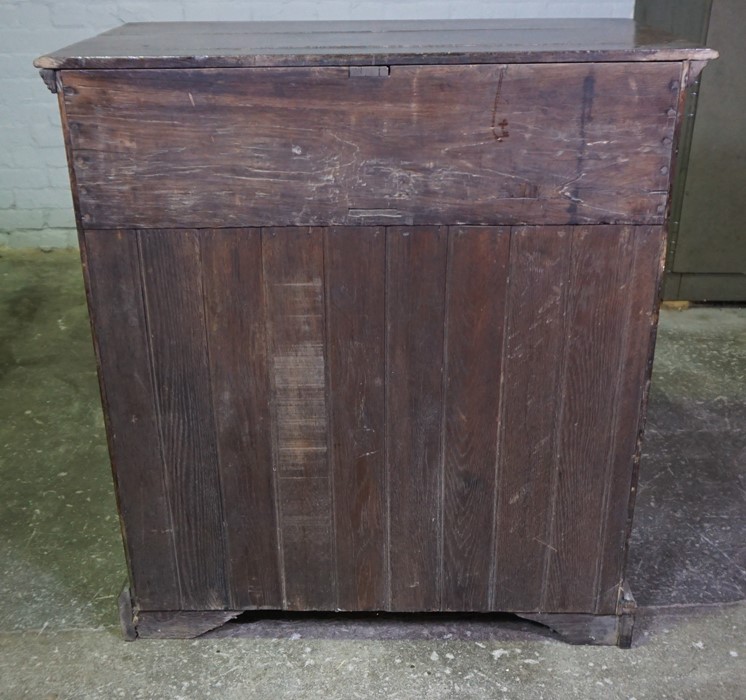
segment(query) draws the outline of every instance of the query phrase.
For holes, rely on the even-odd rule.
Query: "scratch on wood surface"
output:
[[[538,537],[534,537],[533,539],[542,545],[546,547],[555,552],[559,551],[556,548],[540,539]]]

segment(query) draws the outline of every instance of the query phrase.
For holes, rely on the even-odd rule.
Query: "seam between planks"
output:
[[[441,429],[438,484],[438,557],[437,587],[439,600],[438,605],[442,610],[445,595],[444,588],[444,537],[445,503],[446,413],[448,378],[449,301],[452,271],[452,250],[453,240],[452,227],[446,226],[446,251],[444,265],[445,269],[443,301],[444,308],[443,323],[441,373],[441,410],[440,431]]]
[[[272,459],[272,488],[274,500],[274,510],[276,534],[276,545],[281,598],[283,610],[288,608],[287,599],[284,548],[282,525],[280,483],[278,470],[279,458],[276,395],[276,384],[272,367],[274,355],[272,351],[272,315],[269,311],[270,297],[267,286],[264,239],[267,234],[266,228],[261,227],[260,232],[260,269],[263,298],[265,355],[267,359],[266,368],[268,375],[270,391],[269,409],[270,413],[270,424]]]
[[[390,294],[389,290],[390,272],[390,227],[383,227],[384,237],[384,414],[383,419],[384,439],[384,479],[385,501],[385,539],[384,544],[385,574],[385,610],[391,610],[392,603],[391,548],[391,521],[390,464],[390,449],[389,410],[390,388],[389,374],[390,358],[389,353]]]
[[[208,311],[207,307],[204,269],[203,240],[206,234],[193,231],[197,246],[199,266],[199,285],[201,294],[202,310],[202,325],[205,347],[205,353],[207,365],[207,381],[209,389],[209,395],[210,411],[215,442],[216,470],[221,519],[221,536],[223,548],[223,564],[224,598],[229,604],[228,608],[235,608],[233,585],[232,566],[228,538],[222,469],[223,463],[221,452],[218,425],[215,408],[215,398],[212,365],[208,327]],[[209,231],[206,235],[212,235]]]
[[[555,390],[558,401],[553,428],[553,452],[550,497],[550,514],[548,524],[548,529],[545,540],[547,544],[544,560],[540,608],[541,612],[546,609],[548,590],[548,579],[552,552],[556,551],[553,545],[555,530],[556,509],[559,483],[559,451],[561,447],[561,430],[565,404],[565,393],[568,347],[568,336],[567,319],[569,303],[569,294],[573,286],[572,282],[574,277],[573,254],[574,231],[571,226],[568,235],[568,250],[565,254],[567,261],[567,268],[563,277],[562,302],[562,341],[560,365],[557,375]]]
[[[332,394],[332,376],[329,358],[331,332],[330,327],[330,306],[328,256],[329,228],[325,227],[320,230],[322,241],[323,308],[324,312],[323,319],[324,333],[323,352],[325,383],[325,406],[327,422],[326,436],[328,480],[330,496],[330,532],[333,567],[332,591],[336,608],[340,609],[337,527],[337,516],[335,492],[334,429],[334,424]]]
[[[511,279],[512,258],[514,237],[514,227],[509,227],[507,231],[508,239],[508,253],[506,265],[506,276],[503,299],[503,322],[500,364],[500,377],[498,391],[498,412],[496,432],[492,518],[491,551],[492,559],[489,576],[488,609],[493,610],[495,606],[498,562],[497,561],[497,542],[498,534],[500,477],[502,472],[501,463],[502,454],[501,449],[504,426],[505,367],[508,346],[510,298],[512,292]],[[499,228],[496,235],[500,235]]]

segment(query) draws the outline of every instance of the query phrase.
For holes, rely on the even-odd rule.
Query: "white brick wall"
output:
[[[483,17],[632,17],[634,0],[378,0],[216,0],[43,0],[0,0],[0,245],[53,247],[75,245],[73,213],[56,101],[43,84],[31,63],[35,57],[129,21],[217,20],[470,18]]]

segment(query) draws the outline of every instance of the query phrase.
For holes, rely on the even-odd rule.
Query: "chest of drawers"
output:
[[[628,644],[634,604],[623,579],[655,332],[670,175],[684,88],[715,53],[619,21],[130,24],[36,61],[60,101],[115,483],[131,582],[121,602],[129,636],[197,636],[249,610],[439,611],[505,611],[539,621],[577,641]]]

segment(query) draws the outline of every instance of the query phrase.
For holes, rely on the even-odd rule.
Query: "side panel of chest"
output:
[[[174,70],[63,71],[64,98],[82,221],[86,228],[230,227],[237,226],[361,224],[493,224],[662,223],[664,215],[681,63],[629,63],[432,66],[393,66],[378,77],[357,76],[344,67]]]

